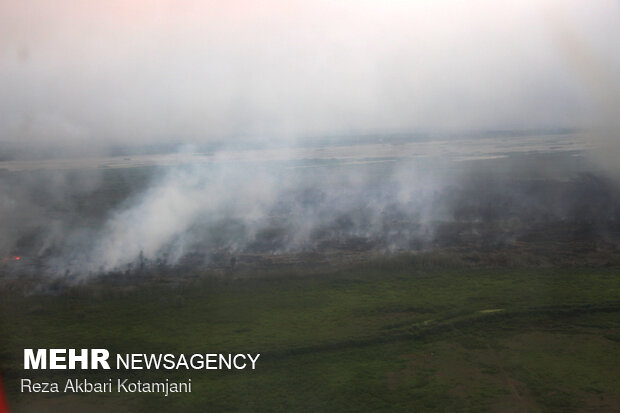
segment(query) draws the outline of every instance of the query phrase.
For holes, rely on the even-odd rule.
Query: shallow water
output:
[[[23,171],[41,169],[125,168],[143,166],[158,166],[177,165],[189,163],[241,161],[284,161],[307,160],[334,160],[346,163],[382,162],[406,159],[441,157],[456,161],[499,158],[512,154],[534,152],[540,153],[559,152],[582,152],[590,150],[593,146],[582,133],[565,134],[536,135],[501,137],[451,139],[440,139],[394,143],[377,143],[350,145],[327,145],[314,147],[278,148],[243,150],[224,150],[213,153],[189,152],[164,154],[103,157],[39,160],[16,160],[0,162],[0,169],[11,171]]]

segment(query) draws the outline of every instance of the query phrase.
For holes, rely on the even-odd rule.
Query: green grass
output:
[[[434,259],[432,255],[383,259],[364,264],[320,270],[276,271],[255,274],[252,279],[216,278],[207,274],[172,285],[166,280],[139,281],[124,287],[103,281],[74,287],[58,295],[23,295],[16,286],[0,291],[1,324],[0,363],[13,411],[68,411],[69,405],[82,411],[283,411],[573,411],[616,411],[620,406],[620,280],[616,268],[549,268],[466,266],[443,259]],[[102,347],[121,353],[261,352],[257,371],[192,371],[182,374],[165,371],[102,373],[40,372],[59,381],[66,377],[131,377],[143,379],[192,378],[194,392],[166,397],[158,395],[52,396],[23,395],[18,392],[18,379],[29,376],[22,369],[22,348],[83,348]]]

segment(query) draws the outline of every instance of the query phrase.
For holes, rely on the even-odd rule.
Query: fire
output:
[[[21,257],[19,256],[11,256],[13,257],[9,257],[1,259],[0,258],[0,262],[13,261],[20,261],[21,259]]]

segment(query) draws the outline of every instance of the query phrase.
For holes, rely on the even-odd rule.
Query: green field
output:
[[[261,269],[248,276],[229,271],[196,273],[192,278],[151,277],[123,283],[101,280],[46,294],[26,294],[29,282],[5,282],[0,293],[1,330],[0,363],[12,412],[47,411],[352,411],[581,411],[604,412],[620,411],[620,271],[614,266],[558,266],[496,265],[484,262],[469,265],[434,252],[379,259],[363,264],[333,266],[317,269]],[[34,376],[22,368],[22,348],[107,348],[114,353],[186,353],[225,352],[262,353],[255,371],[224,371],[202,370],[179,373],[167,371],[117,372],[39,372],[39,378],[60,381],[70,376],[98,380],[117,377],[147,380],[192,379],[193,390],[191,394],[73,395],[32,395],[19,393],[19,378]]]

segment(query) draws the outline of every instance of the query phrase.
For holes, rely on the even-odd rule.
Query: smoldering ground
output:
[[[5,256],[24,256],[15,270],[80,279],[113,272],[129,273],[181,265],[197,268],[228,267],[243,263],[251,257],[273,257],[306,253],[373,252],[386,254],[452,247],[486,251],[522,243],[546,241],[615,249],[620,239],[620,189],[617,182],[580,153],[547,151],[538,153],[525,152],[483,160],[457,161],[444,157],[385,159],[370,156],[366,159],[222,160],[186,163],[175,166],[85,170],[4,172],[1,177],[4,193],[2,251]]]
[[[328,244],[338,245],[354,239],[377,242],[372,234],[382,231],[385,212],[397,216],[404,205],[415,210],[418,217],[423,217],[428,200],[437,187],[440,177],[421,173],[408,175],[387,161],[372,166],[356,165],[344,166],[338,161],[326,163],[310,160],[266,162],[253,161],[200,163],[167,168],[130,169],[86,172],[97,185],[87,188],[73,184],[81,172],[35,172],[4,175],[5,192],[13,198],[4,204],[3,217],[11,217],[10,231],[4,238],[4,251],[43,258],[46,268],[56,273],[96,273],[156,262],[173,264],[188,254],[202,253],[206,260],[214,253],[256,252],[270,254],[317,249]],[[388,238],[391,243],[406,242],[408,237],[396,234]]]

